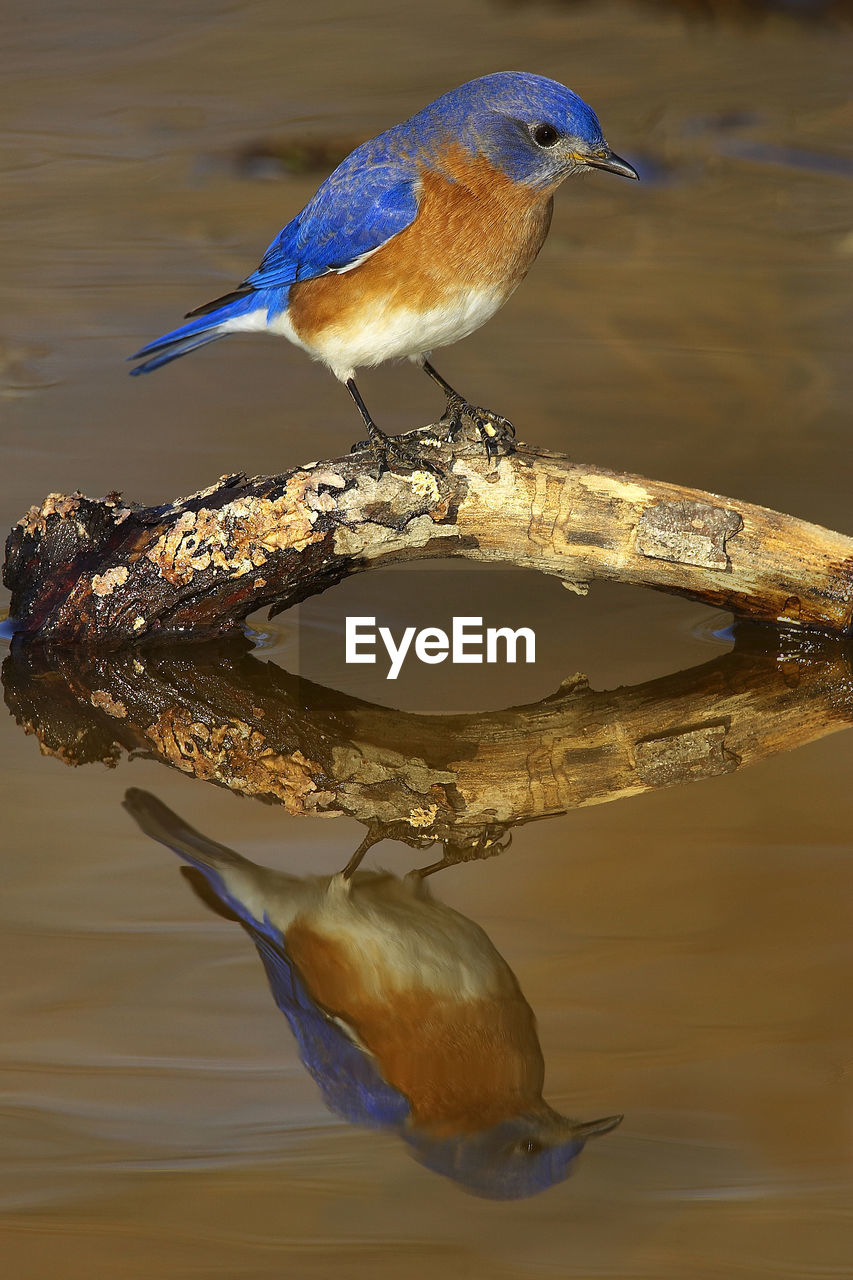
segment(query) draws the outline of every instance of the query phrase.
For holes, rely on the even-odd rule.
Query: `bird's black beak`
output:
[[[584,1141],[592,1137],[603,1135],[615,1129],[623,1120],[624,1116],[620,1114],[575,1124],[572,1128],[572,1137]]]
[[[587,165],[607,171],[630,179],[639,180],[639,175],[629,163],[609,150],[602,153],[595,153],[584,156],[584,161]]]

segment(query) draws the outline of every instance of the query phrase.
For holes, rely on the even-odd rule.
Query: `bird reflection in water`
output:
[[[184,871],[208,906],[243,925],[261,955],[273,995],[298,1042],[300,1055],[331,1110],[351,1123],[396,1131],[423,1164],[480,1196],[512,1200],[534,1194],[565,1180],[588,1138],[613,1130],[621,1115],[580,1123],[557,1114],[542,1098],[544,1066],[533,1015],[511,970],[478,925],[434,899],[420,872],[401,879],[387,872],[354,870],[331,876],[296,877],[258,865],[197,832],[149,793],[129,790],[124,805],[148,835],[169,847],[190,865]]]

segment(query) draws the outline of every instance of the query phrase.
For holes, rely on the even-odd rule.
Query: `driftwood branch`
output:
[[[360,452],[270,477],[227,476],[200,492],[159,507],[141,508],[115,494],[99,500],[53,494],[20,521],[8,538],[4,581],[12,592],[11,613],[21,633],[56,646],[110,650],[156,638],[204,638],[225,634],[260,607],[278,612],[370,566],[451,555],[537,568],[582,593],[593,578],[641,584],[730,610],[741,618],[848,635],[853,623],[853,538],[753,505],[674,485],[606,471],[523,445],[490,463],[479,440],[431,426],[410,434],[426,462],[422,470],[378,475],[370,453]]]
[[[98,761],[115,766],[124,754],[155,759],[185,774],[305,816],[349,816],[372,831],[420,848],[438,842],[462,852],[487,849],[513,826],[661,788],[730,773],[853,724],[853,681],[847,644],[802,636],[799,646],[779,646],[774,632],[741,628],[733,651],[701,666],[630,688],[597,692],[577,676],[549,698],[530,706],[474,715],[420,715],[383,708],[304,681],[252,656],[243,638],[201,646],[190,655],[184,646],[92,657],[21,646],[8,657],[2,670],[7,704],[21,727],[37,736],[43,752],[75,765]]]

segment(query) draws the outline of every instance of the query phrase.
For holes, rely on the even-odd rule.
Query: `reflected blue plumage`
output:
[[[588,1138],[615,1127],[621,1116],[580,1124],[557,1114],[541,1097],[543,1066],[533,1016],[510,969],[478,925],[434,900],[418,877],[398,878],[382,872],[356,872],[350,882],[342,876],[298,878],[261,867],[196,832],[149,794],[132,789],[124,804],[148,834],[170,847],[203,879],[203,898],[245,927],[261,956],[275,1001],[289,1022],[303,1060],[331,1110],[351,1123],[395,1131],[425,1166],[488,1198],[509,1199],[531,1195],[564,1180]]]
[[[316,1082],[330,1110],[351,1123],[371,1127],[398,1127],[410,1112],[407,1099],[384,1080],[371,1057],[354,1044],[341,1025],[330,1018],[311,997],[288,956],[283,935],[264,912],[259,919],[227,884],[226,868],[252,865],[234,852],[201,836],[151,797],[141,802],[151,811],[149,821],[163,821],[169,815],[171,847],[204,878],[216,901],[227,909],[224,914],[238,919],[255,945],[263,964],[276,1005],[284,1014],[299,1047],[301,1060]],[[138,799],[146,793],[129,792],[127,807],[139,820]]]
[[[312,999],[287,956],[282,938],[278,943],[254,929],[248,929],[263,963],[272,994],[278,1007],[284,1014],[298,1044],[301,1060],[317,1084],[326,1104],[332,1112],[351,1123],[367,1127],[397,1128],[403,1124],[410,1112],[408,1100],[382,1078],[374,1059],[355,1044],[342,1028]]]

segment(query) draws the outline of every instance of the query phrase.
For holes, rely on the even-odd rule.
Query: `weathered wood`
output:
[[[423,469],[379,476],[368,452],[301,467],[276,477],[225,476],[207,490],[146,510],[112,495],[100,500],[54,494],[28,512],[8,537],[4,580],[12,593],[11,612],[22,634],[59,646],[108,650],[157,638],[206,638],[227,633],[258,608],[280,611],[366,567],[451,555],[531,567],[561,578],[569,589],[584,592],[591,579],[617,580],[674,592],[754,620],[847,635],[853,624],[853,538],[745,502],[589,466],[524,445],[490,463],[479,440],[463,434],[449,441],[442,427],[409,433],[424,457]]]
[[[113,766],[125,752],[156,759],[186,774],[306,816],[350,816],[374,831],[422,848],[438,841],[459,850],[484,850],[515,825],[673,785],[725,775],[853,724],[853,683],[847,645],[803,636],[799,647],[779,648],[774,633],[752,627],[739,635],[736,650],[703,665],[631,688],[597,692],[575,676],[554,695],[535,705],[475,715],[431,716],[391,711],[306,682],[252,656],[241,638],[188,652],[185,646],[93,657],[21,647],[5,661],[3,675],[8,706],[25,731],[37,734],[43,751],[74,765],[98,760]]]

